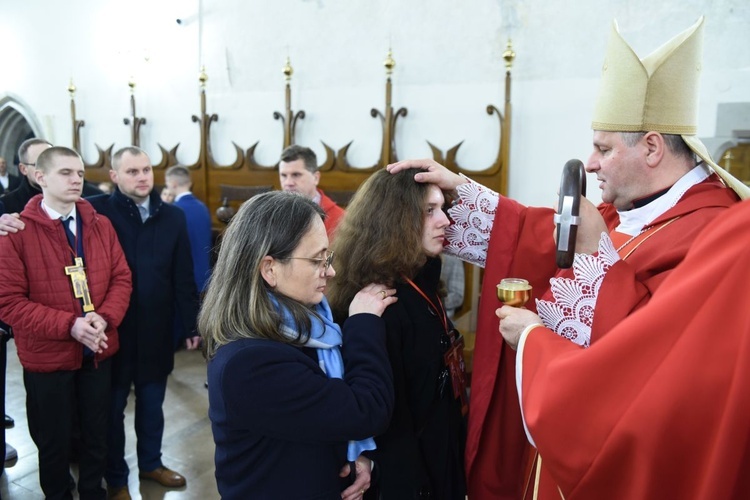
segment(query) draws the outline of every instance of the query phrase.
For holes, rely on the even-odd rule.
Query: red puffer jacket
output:
[[[36,372],[79,369],[83,359],[83,346],[70,335],[75,319],[83,315],[80,300],[74,297],[71,282],[64,269],[72,263],[72,253],[60,220],[51,220],[41,205],[42,195],[37,195],[29,201],[21,215],[26,225],[25,230],[0,238],[0,318],[13,327],[20,361],[25,370]],[[117,329],[128,307],[132,288],[130,271],[116,234],[109,220],[98,214],[86,200],[79,200],[76,204],[77,213],[83,224],[82,236],[86,271],[91,298],[97,313],[107,321],[108,348],[96,356],[98,360],[107,359],[119,349]]]

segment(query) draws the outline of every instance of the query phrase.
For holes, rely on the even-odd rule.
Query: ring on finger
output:
[[[387,292],[384,290],[380,290],[382,291],[378,292],[382,294],[382,298],[384,301],[386,297],[387,299]]]

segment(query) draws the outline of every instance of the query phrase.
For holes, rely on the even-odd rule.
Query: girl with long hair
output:
[[[393,372],[396,400],[392,420],[387,430],[374,438],[378,449],[366,453],[374,462],[379,477],[377,485],[365,497],[391,500],[425,498],[463,500],[466,494],[463,462],[466,402],[460,338],[451,323],[442,304],[440,281],[441,253],[449,220],[442,210],[444,196],[438,187],[413,181],[416,171],[412,170],[393,175],[382,169],[372,175],[359,189],[349,205],[342,223],[338,226],[333,247],[340,264],[340,271],[332,282],[328,295],[335,317],[339,319],[347,318],[347,305],[364,283],[379,282],[396,289],[398,303],[388,308],[382,316],[385,321],[388,353]]]

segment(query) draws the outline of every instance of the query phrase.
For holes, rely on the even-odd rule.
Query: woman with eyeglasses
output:
[[[463,461],[466,431],[466,401],[461,338],[453,328],[442,302],[443,294],[440,283],[441,265],[440,255],[449,221],[443,210],[444,196],[437,186],[414,182],[415,169],[393,175],[382,169],[372,175],[358,190],[348,207],[342,223],[338,226],[333,246],[339,263],[337,277],[332,281],[328,296],[336,319],[347,318],[347,305],[364,283],[377,282],[394,287],[399,301],[384,312],[389,357],[393,372],[396,398],[392,419],[387,431],[374,437],[378,448],[365,454],[374,461],[377,481],[364,497],[389,500],[429,498],[433,499],[464,500],[466,494]]]
[[[272,192],[259,195],[244,203],[227,228],[199,317],[199,328],[204,339],[208,366],[209,412],[215,444],[216,479],[222,499],[350,499],[361,498],[370,484],[371,463],[360,454],[375,447],[371,437],[386,429],[393,406],[393,385],[385,344],[383,311],[397,300],[392,288],[374,284],[365,285],[353,295],[348,306],[349,318],[341,329],[333,320],[325,295],[328,279],[336,275],[323,220],[324,214],[317,204],[294,193]],[[353,461],[358,472],[353,484],[347,483]]]

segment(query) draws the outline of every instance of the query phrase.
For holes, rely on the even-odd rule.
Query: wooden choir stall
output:
[[[219,119],[218,115],[209,113],[206,106],[207,74],[203,68],[199,76],[199,98],[200,112],[190,119],[199,126],[199,156],[193,164],[181,164],[190,170],[193,183],[192,193],[207,204],[212,215],[215,235],[219,235],[232,215],[244,201],[261,192],[279,188],[278,164],[262,165],[255,160],[257,142],[245,150],[233,142],[236,153],[235,161],[227,165],[218,164],[212,155],[211,125]],[[392,105],[392,75],[395,63],[390,50],[384,63],[386,72],[384,108],[370,110],[371,117],[380,119],[382,130],[380,157],[371,165],[362,167],[351,165],[346,156],[352,141],[337,151],[322,142],[326,154],[320,165],[321,178],[320,187],[338,204],[345,207],[354,192],[370,174],[398,160],[395,133],[398,120],[407,115],[407,107],[394,109]],[[463,173],[480,183],[502,194],[507,194],[511,117],[511,67],[515,56],[509,40],[503,56],[505,63],[505,97],[502,111],[492,104],[486,105],[486,113],[497,117],[500,124],[496,158],[492,164],[482,169],[467,169],[458,164],[456,156],[463,141],[445,151],[428,141],[433,158],[453,171]],[[481,277],[481,270],[470,264],[465,264],[464,302],[455,313],[454,322],[465,333],[467,370],[471,370],[471,362]],[[300,119],[305,119],[305,111],[293,111],[290,85],[293,70],[288,57],[283,69],[285,81],[285,95],[284,112],[273,112],[273,118],[281,123],[283,130],[283,148],[295,143],[295,131]],[[104,149],[96,145],[98,156],[94,163],[85,163],[87,180],[96,183],[108,181],[114,144]],[[164,182],[164,171],[177,163],[178,144],[168,150],[159,144],[161,156],[152,155],[156,189],[160,189]],[[131,145],[140,146],[140,128],[147,124],[147,119],[136,114],[135,82],[129,82],[131,115],[122,121],[130,127]],[[81,152],[80,130],[86,123],[76,117],[75,95],[77,90],[71,80],[69,89],[74,149]]]

